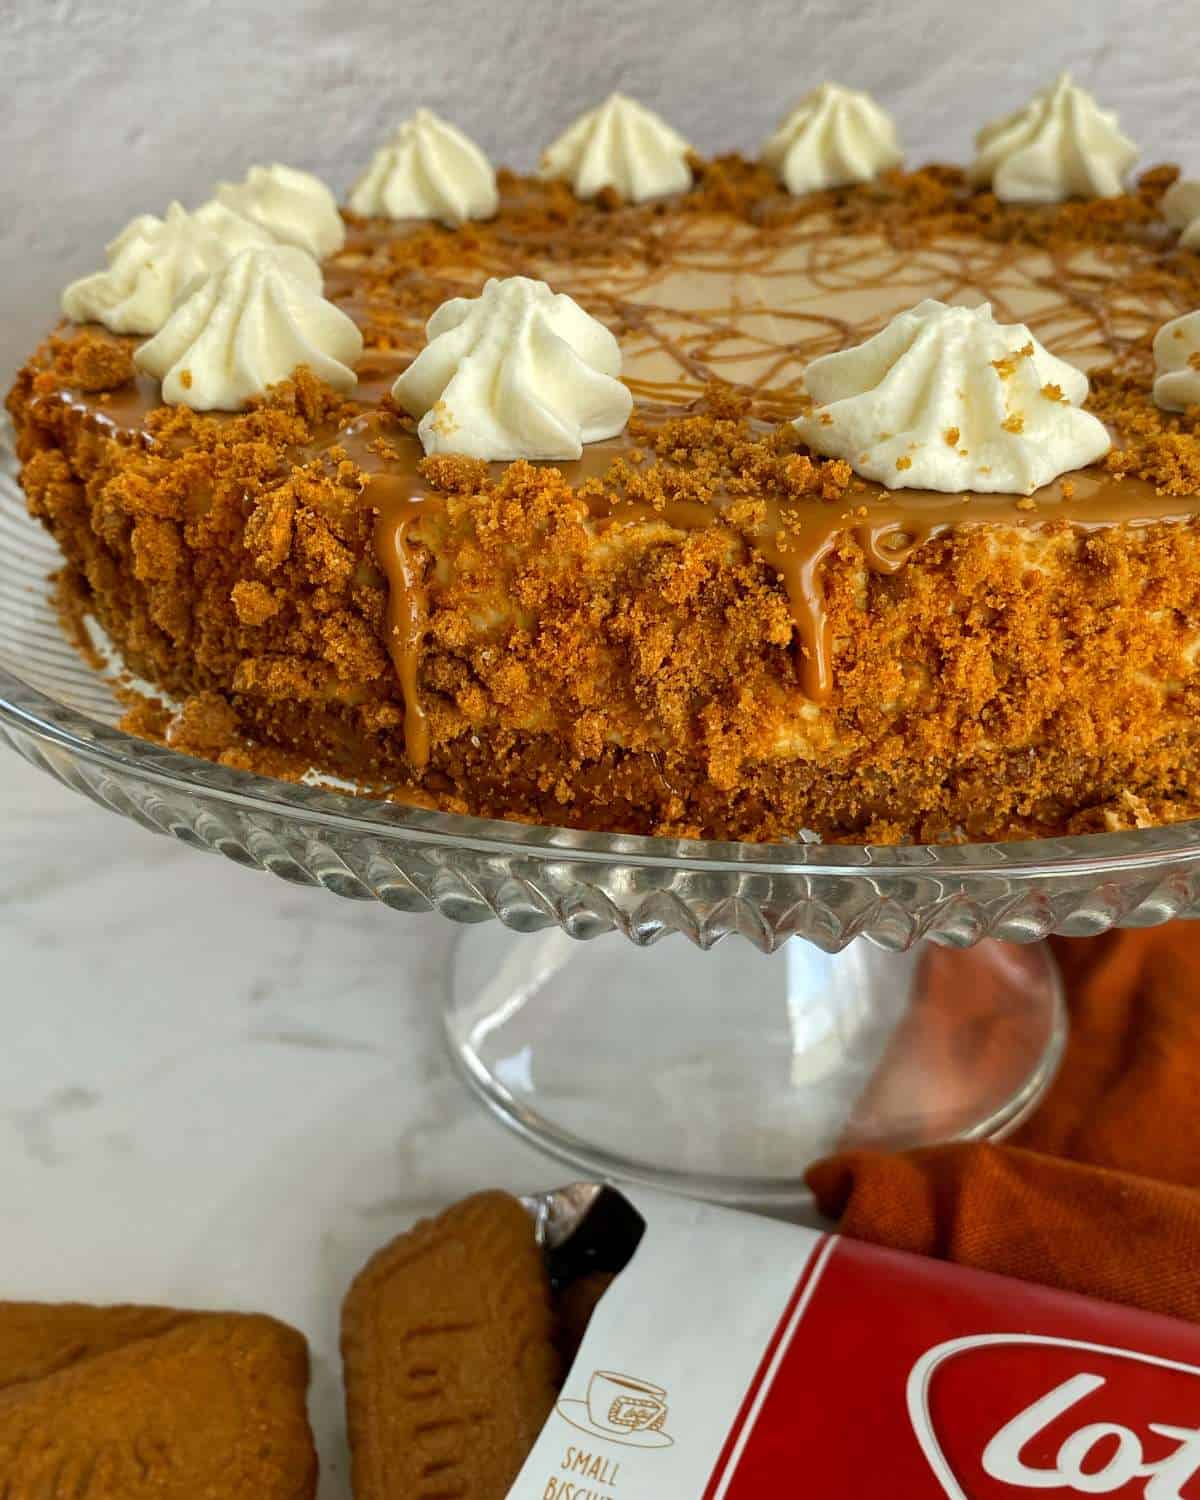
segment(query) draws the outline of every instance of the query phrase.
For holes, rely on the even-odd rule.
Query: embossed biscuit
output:
[[[468,1199],[392,1241],[369,1262],[351,1286],[343,1307],[342,1342],[355,1500],[502,1500],[556,1400],[559,1360],[553,1344],[553,1316],[548,1279],[530,1219],[517,1200],[501,1193],[483,1193]]]
[[[308,1358],[305,1340],[292,1329],[263,1316],[182,1312],[158,1308],[0,1303],[0,1494],[10,1500],[198,1500],[313,1500],[318,1466],[306,1412]]]

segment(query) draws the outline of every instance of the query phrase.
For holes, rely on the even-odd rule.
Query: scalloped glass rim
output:
[[[1003,843],[876,846],[830,845],[811,843],[761,844],[609,834],[440,813],[272,779],[187,756],[103,724],[60,703],[0,667],[0,720],[99,766],[138,774],[145,782],[202,794],[241,809],[259,809],[322,828],[369,833],[377,838],[472,850],[484,855],[562,857],[581,862],[620,863],[635,867],[746,874],[859,875],[960,874],[965,877],[1076,874],[1091,868],[1097,876],[1187,863],[1200,857],[1200,819],[1150,829]]]

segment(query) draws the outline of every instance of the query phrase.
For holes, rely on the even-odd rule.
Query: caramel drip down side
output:
[[[822,565],[837,544],[838,534],[833,531],[817,539],[814,544],[785,548],[783,528],[777,526],[774,532],[766,531],[755,540],[756,551],[779,573],[788,597],[799,653],[799,672],[803,692],[812,702],[825,703],[830,699],[833,686],[831,634],[825,609]]]
[[[422,454],[419,443],[408,434],[385,435],[378,414],[369,414],[334,436],[333,443],[364,473],[363,503],[376,510],[373,543],[377,563],[388,585],[388,602],[385,618],[386,646],[403,693],[405,748],[413,765],[420,769],[428,764],[430,749],[429,719],[419,690],[418,675],[428,613],[425,573],[427,559],[414,547],[410,533],[437,497],[423,481],[419,467]]]
[[[814,498],[765,500],[762,520],[747,537],[754,552],[778,573],[788,599],[795,635],[798,688],[812,703],[828,704],[834,691],[833,648],[823,577],[829,556],[846,540],[854,542],[866,570],[882,577],[897,574],[923,545],[958,530],[983,525],[1038,531],[1064,523],[1082,534],[1112,526],[1140,526],[1193,520],[1200,512],[1199,498],[1161,495],[1148,482],[1092,469],[1066,476],[1031,497],[889,490],[864,482],[834,502]],[[422,516],[442,499],[422,477],[420,441],[389,418],[372,413],[336,435],[334,442],[364,473],[363,501],[377,512],[374,536],[378,564],[388,583],[387,644],[404,696],[406,750],[415,767],[427,766],[431,749],[428,715],[421,697],[419,673],[429,605],[427,562],[413,533]],[[740,497],[718,494],[711,503],[672,499],[656,505],[627,497],[611,473],[615,460],[628,457],[638,445],[625,435],[585,449],[583,460],[552,465],[572,489],[609,475],[602,493],[592,484],[582,494],[594,526],[657,523],[685,533],[722,525],[745,536],[744,526],[733,527],[726,513]],[[499,482],[508,465],[488,465],[490,481]]]
[[[833,646],[823,576],[826,560],[846,538],[855,542],[866,570],[885,577],[898,573],[924,544],[961,529],[989,525],[1037,531],[1063,523],[1084,534],[1110,526],[1141,526],[1194,519],[1200,512],[1200,497],[1162,496],[1147,481],[1114,478],[1101,471],[1087,470],[1064,476],[1029,500],[1015,495],[946,494],[932,491],[889,491],[865,482],[837,504],[818,500],[767,500],[764,521],[749,538],[754,552],[778,573],[787,595],[796,639],[799,687],[813,703],[828,704],[833,694]],[[720,496],[712,507],[691,502],[669,502],[659,508],[616,499],[592,512],[620,519],[657,519],[681,531],[726,524],[723,513],[734,500]]]
[[[424,767],[430,758],[430,735],[428,719],[418,688],[418,672],[428,610],[422,560],[411,548],[410,532],[425,506],[404,495],[390,492],[387,478],[378,475],[369,485],[368,500],[378,509],[374,538],[376,554],[388,580],[389,600],[386,617],[387,646],[397,674],[404,700],[404,729],[407,754],[415,766]]]
[[[406,754],[417,769],[427,766],[431,748],[428,716],[419,690],[419,669],[428,615],[427,558],[413,541],[413,531],[425,513],[442,500],[422,477],[420,466],[424,456],[418,439],[394,425],[384,413],[362,416],[330,441],[364,473],[363,502],[376,511],[373,541],[377,563],[387,582],[386,644],[403,693]],[[623,436],[589,446],[581,460],[554,465],[575,486],[607,473],[616,458],[627,455],[634,445]],[[490,479],[497,482],[509,465],[500,462],[488,465]]]

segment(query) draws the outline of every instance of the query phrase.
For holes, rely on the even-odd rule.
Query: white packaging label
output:
[[[597,1307],[559,1400],[510,1493],[510,1500],[631,1500],[635,1497],[699,1497],[714,1470],[733,1421],[794,1296],[803,1269],[826,1240],[812,1230],[648,1191],[621,1189],[646,1222],[646,1231],[634,1256]]]

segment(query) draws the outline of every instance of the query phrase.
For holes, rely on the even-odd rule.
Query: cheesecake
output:
[[[681,838],[876,843],[1003,839],[1144,826],[1196,815],[1200,802],[1200,408],[1188,402],[1200,254],[1169,210],[1178,172],[1155,167],[1128,184],[1128,146],[1113,125],[1086,181],[1072,152],[1050,185],[1037,131],[1072,103],[1051,92],[982,141],[975,166],[903,169],[886,116],[852,91],[816,91],[755,158],[702,158],[647,110],[619,98],[585,116],[550,149],[538,174],[496,173],[472,141],[425,111],[380,151],[339,212],[295,176],[232,187],[174,225],[173,296],[141,317],[140,269],[167,239],[166,220],[130,226],[139,250],[63,300],[69,314],[23,367],[8,398],[29,507],[63,549],[57,592],[65,624],[86,647],[97,625],[129,671],[156,690],[132,703],[125,727],[191,754],[286,779],[339,778],[364,794],[490,818]]]

